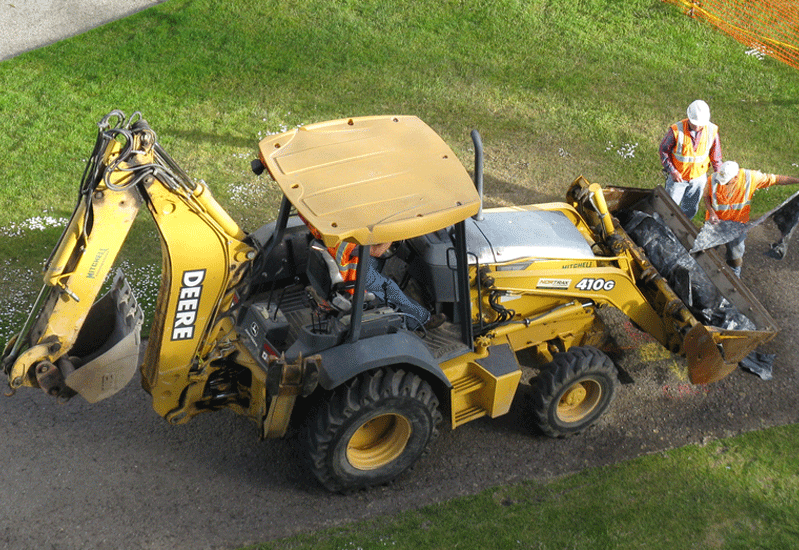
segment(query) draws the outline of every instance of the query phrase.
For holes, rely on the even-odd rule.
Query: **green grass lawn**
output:
[[[657,0],[556,2],[499,0],[463,3],[422,1],[299,2],[196,0],[172,0],[133,16],[0,64],[0,180],[0,216],[3,222],[17,222],[48,209],[63,217],[71,211],[80,174],[94,139],[95,123],[111,109],[142,112],[174,158],[195,178],[204,180],[248,229],[275,213],[277,197],[257,187],[246,206],[236,199],[256,185],[248,166],[260,136],[300,124],[349,116],[380,114],[416,114],[440,132],[467,164],[471,162],[469,130],[480,129],[486,148],[489,204],[517,203],[561,198],[566,185],[581,174],[596,182],[649,187],[662,182],[656,149],[668,125],[684,116],[688,103],[699,96],[707,101],[721,130],[725,156],[744,166],[782,173],[799,173],[793,153],[797,91],[796,71],[773,60],[746,56],[744,46]]]
[[[71,214],[83,168],[95,140],[96,122],[110,110],[141,111],[172,156],[196,179],[205,181],[234,218],[248,231],[273,218],[279,198],[273,187],[249,171],[260,137],[302,124],[343,117],[379,114],[415,114],[439,131],[467,166],[471,166],[470,129],[480,129],[485,147],[486,203],[500,205],[558,200],[577,175],[602,184],[652,187],[663,182],[656,151],[668,125],[684,117],[689,102],[705,98],[721,131],[724,156],[748,168],[798,176],[797,71],[775,61],[746,55],[744,46],[658,0],[578,0],[373,1],[171,0],[138,14],[0,64],[0,226],[6,228],[0,246],[6,276],[1,284],[9,303],[27,303],[39,285],[36,272],[60,233],[59,221]],[[789,548],[799,546],[796,454],[798,429],[794,426],[755,433],[702,447],[690,447],[548,482],[504,487],[424,509],[264,546],[270,548]],[[135,227],[122,261],[129,262],[150,305],[157,287],[149,272],[160,260],[152,224],[143,219]],[[764,213],[796,189],[780,188],[756,196],[753,215]],[[22,312],[11,311],[4,322],[17,323]]]

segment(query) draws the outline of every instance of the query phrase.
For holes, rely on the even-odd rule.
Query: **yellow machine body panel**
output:
[[[214,324],[222,312],[230,307],[233,297],[229,289],[242,275],[244,266],[252,256],[253,249],[242,241],[238,227],[225,227],[216,221],[216,213],[222,211],[207,189],[202,186],[186,197],[177,197],[163,185],[150,185],[149,205],[162,239],[164,276],[150,339],[142,368],[143,384],[152,393],[154,409],[164,417],[171,412],[181,419],[187,418],[180,401],[188,402],[182,394],[187,387],[196,383],[202,389],[207,373],[202,369],[211,350],[207,346],[220,344],[213,332]]]

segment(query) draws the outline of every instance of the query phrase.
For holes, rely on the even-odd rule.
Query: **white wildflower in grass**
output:
[[[42,285],[42,275],[40,271],[34,269],[22,268],[13,264],[11,260],[4,259],[0,279],[3,290],[0,300],[0,307],[4,313],[0,318],[0,342],[4,343],[8,341],[10,337],[19,331]]]
[[[157,297],[161,281],[161,269],[159,264],[151,264],[140,266],[133,265],[126,261],[121,261],[119,266],[125,274],[128,281],[141,308],[145,314],[145,318],[149,318],[154,311]],[[108,276],[113,277],[115,270]]]
[[[287,132],[290,129],[288,124],[284,122],[279,122],[276,130],[271,129],[259,131],[257,134],[258,141],[268,136],[275,135]],[[270,121],[268,117],[263,117],[261,121],[270,124]],[[298,124],[294,127],[299,128],[305,124]],[[291,115],[290,110],[285,116]],[[278,116],[279,119],[283,117]]]
[[[44,215],[29,218],[20,222],[10,223],[0,229],[0,236],[7,237],[15,237],[20,236],[30,231],[41,231],[48,228],[59,227],[65,227],[68,220],[67,218]]]
[[[766,56],[766,54],[762,47],[763,46],[755,46],[744,53],[757,59],[762,61]]]
[[[629,143],[624,143],[617,149],[612,142],[607,142],[607,145],[605,149],[606,152],[614,151],[623,159],[629,159],[635,157],[635,151],[639,144],[637,142],[633,144]]]
[[[245,207],[259,204],[263,202],[269,191],[270,185],[270,180],[265,178],[258,179],[253,182],[249,182],[242,184],[234,184],[229,187],[230,196],[232,202]]]

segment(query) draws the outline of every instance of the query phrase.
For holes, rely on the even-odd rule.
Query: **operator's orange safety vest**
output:
[[[750,202],[756,188],[753,184],[752,171],[741,169],[733,179],[724,185],[718,184],[713,176],[709,176],[711,206],[720,220],[724,220],[745,223],[749,222],[750,212]],[[706,220],[710,214],[706,212]]]
[[[675,138],[675,146],[672,152],[672,162],[675,168],[686,181],[699,177],[707,173],[710,162],[710,150],[718,134],[718,126],[710,122],[705,126],[695,149],[691,138],[688,118],[680,122],[673,124],[671,128]]]
[[[357,268],[359,259],[358,254],[358,244],[342,241],[336,246],[328,249],[334,258],[345,283],[354,283],[357,277]],[[346,289],[350,294],[354,294],[354,285],[347,285]]]
[[[342,276],[344,283],[354,283],[357,278],[357,268],[359,260],[358,253],[358,245],[343,241],[334,247],[328,247],[327,251],[334,259]],[[321,241],[322,237],[321,233],[300,214],[299,216],[309,229],[314,238]],[[354,294],[354,285],[346,285],[346,289],[350,294]]]

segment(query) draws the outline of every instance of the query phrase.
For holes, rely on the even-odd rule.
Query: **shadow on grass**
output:
[[[239,148],[257,148],[258,140],[252,137],[236,136],[229,133],[220,134],[198,131],[188,131],[175,128],[164,128],[163,135],[182,140],[189,143],[195,143],[199,142],[206,143],[217,146],[223,146]]]
[[[542,192],[495,177],[490,174],[484,174],[483,179],[484,194],[483,201],[485,208],[514,205],[515,206],[561,201],[563,197],[555,197],[550,193]],[[468,173],[474,181],[474,171],[469,169]]]

